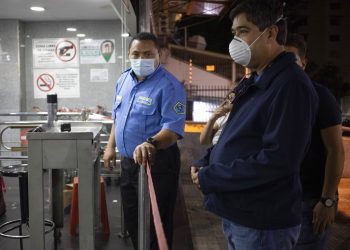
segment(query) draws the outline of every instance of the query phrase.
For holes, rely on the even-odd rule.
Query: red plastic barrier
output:
[[[158,244],[160,250],[168,250],[168,246],[165,235],[160,216],[158,207],[155,193],[153,183],[152,177],[151,176],[149,164],[147,162],[146,171],[148,179],[148,185],[150,197],[152,211],[155,228]]]

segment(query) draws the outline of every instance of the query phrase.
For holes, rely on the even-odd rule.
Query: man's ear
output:
[[[276,25],[272,25],[269,29],[268,32],[268,36],[269,40],[276,41],[277,41],[277,37],[279,30],[279,29]]]
[[[302,67],[304,71],[307,65],[308,61],[308,60],[305,56],[302,60],[301,58]]]

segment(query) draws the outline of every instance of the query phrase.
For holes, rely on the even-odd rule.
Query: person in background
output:
[[[285,52],[284,45],[286,38],[286,20],[282,17],[283,8],[280,0],[245,0],[238,3],[231,12],[233,39],[229,46],[230,55],[235,62],[250,69],[251,76],[239,84],[235,89],[235,97],[232,110],[218,142],[211,150],[208,164],[199,168],[191,167],[192,180],[205,195],[205,208],[223,218],[223,227],[229,249],[248,250],[264,249],[268,250],[277,249],[292,250],[296,244],[300,232],[302,213],[302,191],[300,183],[300,167],[310,143],[312,127],[315,120],[318,106],[318,97],[308,77],[295,62],[294,54]]]
[[[313,128],[311,142],[309,150],[301,166],[301,180],[303,191],[303,220],[300,234],[296,249],[299,250],[308,250],[306,249],[318,250],[325,249],[325,245],[329,234],[329,228],[333,224],[335,216],[337,204],[337,190],[344,166],[344,150],[342,141],[341,112],[339,106],[334,97],[327,88],[315,82],[313,82],[319,98],[319,105],[316,122]],[[285,50],[295,54],[297,64],[304,70],[307,64],[307,60],[306,56],[307,48],[306,42],[302,36],[298,34],[289,34],[287,40]]]
[[[208,145],[210,144],[214,145],[216,144],[225,125],[232,107],[232,103],[234,96],[234,94],[231,90],[226,96],[224,100],[215,110],[204,127],[200,135],[200,144],[204,145]]]
[[[175,206],[180,165],[180,153],[176,142],[184,136],[185,114],[185,106],[186,100],[184,86],[171,74],[159,64],[159,45],[156,37],[150,33],[139,33],[130,41],[128,54],[131,64],[131,68],[122,73],[117,83],[112,115],[114,121],[108,143],[105,149],[104,158],[105,167],[109,168],[115,165],[115,146],[119,150],[121,157],[121,166],[122,170],[120,184],[123,208],[126,228],[131,237],[134,248],[138,250],[138,176],[140,167],[145,167],[147,162],[151,163],[151,172],[160,214],[169,248],[172,246],[173,223],[173,214]],[[151,219],[150,249],[158,249],[153,223]]]

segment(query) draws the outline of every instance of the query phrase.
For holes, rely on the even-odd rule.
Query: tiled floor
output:
[[[108,238],[104,237],[98,230],[96,234],[96,249],[103,249],[107,250],[112,249],[130,250],[133,249],[129,240],[124,241],[117,236],[120,231],[120,198],[118,186],[112,182],[111,185],[106,186],[107,199],[107,203],[109,215],[109,221],[111,233]],[[0,223],[20,217],[18,189],[17,179],[12,177],[4,177],[8,191],[4,194],[7,207],[7,211],[5,215],[0,218]],[[79,249],[79,243],[78,236],[74,237],[69,234],[69,221],[70,217],[68,213],[64,218],[64,227],[61,231],[62,234],[57,246],[57,249],[68,250]],[[19,249],[19,241],[0,237],[0,250],[14,250]],[[46,241],[46,249],[54,249],[53,238],[53,234],[51,233],[45,237]],[[29,249],[29,241],[27,238],[24,242],[24,249]],[[46,202],[46,208],[48,208],[48,202]]]
[[[107,204],[109,216],[110,232],[112,233],[107,238],[98,231],[96,232],[95,239],[95,250],[133,250],[132,245],[130,240],[123,240],[117,235],[121,232],[120,221],[121,216],[120,211],[120,200],[119,187],[113,178],[110,185],[106,185]],[[185,211],[182,191],[180,190],[175,214],[174,231],[174,239],[173,250],[191,250],[193,249],[190,230],[188,224],[187,215]],[[7,207],[7,213],[0,218],[0,224],[6,221],[12,220],[19,217],[19,200],[17,179],[15,178],[4,177],[8,191],[4,194]],[[62,235],[57,245],[58,250],[74,250],[79,249],[79,243],[78,236],[74,237],[69,234],[69,222],[70,216],[68,213],[64,218],[64,227],[61,231]],[[0,237],[0,250],[15,250],[20,249],[19,241]],[[46,236],[46,249],[54,249],[54,241],[53,234],[51,233]],[[29,241],[27,238],[24,242],[24,249],[29,249]]]
[[[194,250],[220,250],[227,249],[226,241],[222,232],[221,219],[203,209],[203,194],[190,182],[189,172],[183,172],[182,175],[183,189],[185,194],[185,198],[189,220],[191,228]],[[339,196],[340,196],[338,212],[336,216],[336,220],[332,228],[330,239],[329,239],[326,250],[350,250],[350,178],[342,178],[339,188]]]
[[[223,236],[221,228],[221,220],[212,214],[202,209],[202,193],[189,181],[189,174],[187,170],[182,170],[181,177],[182,187],[179,192],[179,197],[176,208],[174,238],[173,250],[222,250],[226,249],[226,242]],[[108,213],[109,211],[109,221],[111,229],[111,235],[107,239],[100,233],[96,232],[96,250],[131,250],[132,246],[129,240],[124,241],[118,237],[120,230],[120,198],[118,185],[112,180],[111,184],[106,186]],[[327,250],[350,250],[350,178],[343,178],[340,183],[339,192],[340,198],[338,211],[335,224],[333,226],[330,239],[328,243]],[[7,184],[8,190],[5,194],[5,198],[7,206],[7,211],[5,216],[0,217],[0,223],[19,217],[19,212],[18,187],[16,179],[6,177],[5,180]],[[73,237],[68,233],[69,215],[65,215],[65,226],[62,230],[62,235],[58,245],[57,249],[68,250],[79,249],[78,237]],[[19,249],[19,241],[0,238],[0,250],[14,250]],[[54,249],[53,238],[52,234],[46,236],[46,249]],[[25,240],[25,249],[28,249],[28,240]]]

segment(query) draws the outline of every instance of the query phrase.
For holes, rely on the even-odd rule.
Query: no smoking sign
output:
[[[39,76],[36,83],[39,90],[44,92],[48,92],[53,89],[54,85],[55,85],[55,81],[53,77],[49,74],[44,73],[44,74],[39,75]]]

